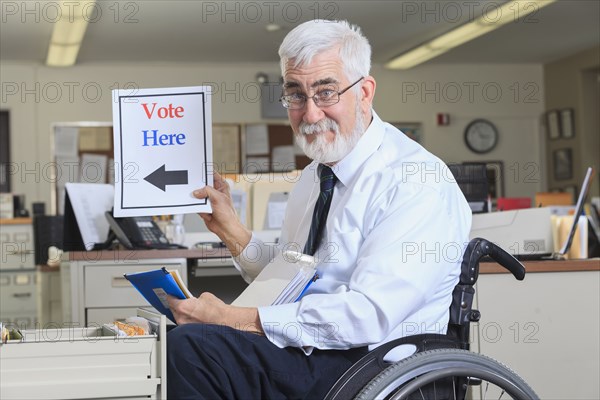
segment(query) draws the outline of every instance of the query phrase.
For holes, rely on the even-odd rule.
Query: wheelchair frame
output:
[[[462,260],[459,282],[454,288],[452,301],[449,310],[448,334],[421,334],[399,338],[379,346],[359,360],[338,379],[325,398],[327,400],[351,399],[357,397],[363,399],[372,398],[375,386],[392,385],[383,391],[391,393],[400,389],[399,398],[413,390],[412,386],[418,387],[444,377],[456,377],[459,384],[453,389],[455,398],[465,398],[467,386],[482,379],[492,382],[496,380],[504,384],[508,393],[519,398],[537,398],[534,392],[513,372],[496,361],[482,355],[470,351],[470,323],[479,321],[481,313],[472,307],[475,290],[474,286],[479,276],[479,263],[483,257],[489,257],[511,272],[517,280],[523,280],[525,276],[525,268],[518,260],[498,246],[482,238],[475,238],[469,242]],[[394,348],[406,344],[413,345],[416,349],[414,355],[393,364],[384,361],[385,355]]]

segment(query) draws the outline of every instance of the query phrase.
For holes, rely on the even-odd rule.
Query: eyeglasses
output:
[[[279,100],[285,108],[294,110],[301,109],[305,106],[306,102],[310,98],[314,101],[316,106],[322,108],[337,104],[340,100],[340,96],[361,81],[365,77],[362,77],[341,91],[337,91],[336,88],[330,86],[318,87],[316,93],[312,96],[308,96],[305,94],[299,93],[295,93],[287,95],[282,95]]]

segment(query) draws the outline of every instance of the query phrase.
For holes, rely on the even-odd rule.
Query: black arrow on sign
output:
[[[179,185],[188,183],[188,170],[170,171],[166,171],[165,165],[163,165],[157,169],[143,179],[165,192],[166,185]]]

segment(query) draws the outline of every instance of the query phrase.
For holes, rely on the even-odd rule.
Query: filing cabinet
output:
[[[31,270],[35,269],[34,254],[34,245],[32,221],[30,218],[18,218],[16,219],[6,219],[0,220],[0,236],[1,248],[0,271],[11,270]]]
[[[165,267],[169,270],[177,270],[187,286],[187,262],[186,258],[146,259],[128,257],[126,253],[115,256],[110,250],[102,252],[89,252],[84,259],[70,261],[61,265],[61,284],[63,288],[63,319],[79,326],[98,326],[134,315],[139,307],[153,309],[138,291],[124,278],[124,274],[146,271]]]
[[[0,261],[0,321],[10,324],[14,324],[23,329],[33,328],[38,321],[37,299],[38,295],[36,274],[34,258],[34,246],[32,222],[31,218],[19,218],[15,219],[0,219],[0,247],[1,252]]]
[[[62,310],[62,302],[60,272],[60,268],[55,268],[43,266],[38,266],[36,272],[38,295],[38,301],[37,308],[39,316],[39,323],[41,327],[52,327],[63,323]]]
[[[166,320],[164,316],[151,313],[144,310],[137,310],[132,314],[147,319],[151,331],[145,335],[130,337],[117,336],[113,330],[103,326],[83,328],[70,325],[53,328],[22,330],[23,340],[10,340],[5,343],[0,343],[0,398],[18,400],[49,399],[166,399]]]

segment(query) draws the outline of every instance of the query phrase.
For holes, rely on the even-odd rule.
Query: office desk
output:
[[[494,263],[481,263],[474,307],[481,309],[482,317],[472,328],[472,350],[494,358],[508,365],[523,377],[543,399],[562,398],[581,399],[600,398],[600,390],[597,378],[600,374],[600,259],[591,260],[531,261],[524,263],[528,272],[524,281],[518,282],[504,269]],[[113,320],[118,317],[135,315],[135,308],[146,305],[145,300],[121,277],[123,273],[163,267],[179,269],[187,279],[188,285],[195,295],[206,289],[223,298],[243,289],[244,284],[225,249],[202,250],[169,250],[78,252],[69,254],[69,266],[61,274],[66,273],[72,284],[62,285],[70,294],[63,294],[63,300],[72,315],[70,320],[81,325]],[[71,302],[65,296],[71,296]]]
[[[481,320],[473,326],[473,350],[494,358],[507,365],[524,378],[542,399],[600,399],[600,385],[598,379],[600,372],[600,258],[589,260],[535,261],[524,262],[527,272],[524,281],[518,281],[496,263],[481,263],[480,268],[481,275],[476,286],[476,306],[482,312]]]
[[[61,264],[61,274],[63,309],[63,321],[82,326],[97,325],[134,315],[136,308],[149,306],[145,300],[124,277],[123,274],[150,270],[165,267],[170,270],[178,270],[192,293],[196,295],[204,291],[210,291],[227,302],[233,300],[246,286],[233,264],[228,251],[224,249],[164,250],[117,250],[78,252],[68,253],[68,262]]]
[[[526,269],[527,273],[550,272],[566,272],[589,271],[600,271],[600,259],[596,258],[595,259],[575,260],[550,260],[528,261],[522,262]],[[510,273],[506,269],[494,262],[482,262],[480,265],[480,273],[485,274]]]
[[[124,260],[124,261],[156,259],[181,258],[188,259],[222,259],[231,257],[229,251],[225,248],[216,248],[214,249],[186,249],[138,250],[120,249],[96,251],[75,251],[68,254],[69,261],[79,261],[83,260],[90,261],[113,260]]]

